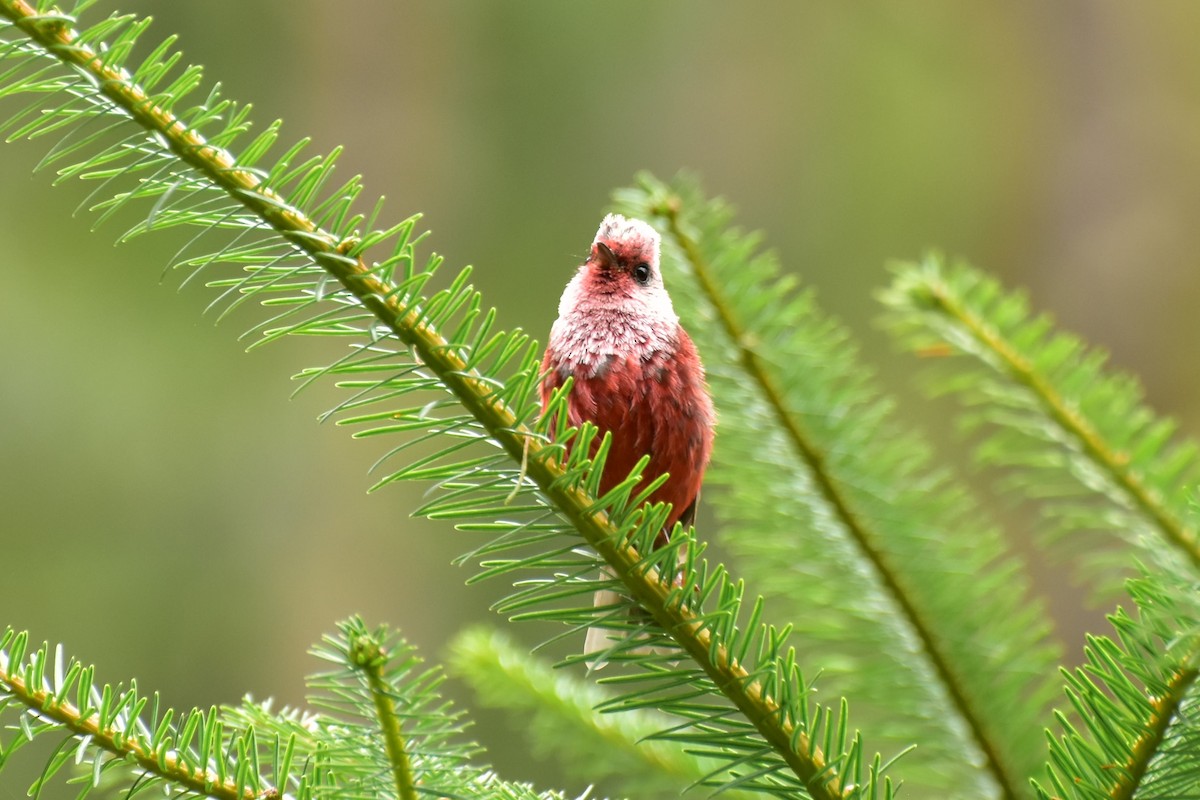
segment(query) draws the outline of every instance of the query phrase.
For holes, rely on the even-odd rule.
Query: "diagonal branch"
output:
[[[1182,701],[1200,675],[1200,671],[1193,667],[1184,667],[1172,673],[1163,692],[1159,696],[1148,698],[1151,712],[1143,731],[1133,745],[1129,760],[1118,773],[1119,777],[1110,794],[1111,800],[1133,800],[1142,784],[1154,756],[1158,754],[1171,724],[1177,717]]]
[[[971,311],[939,280],[931,280],[926,287],[931,306],[946,316],[962,329],[981,347],[997,359],[996,367],[1010,378],[1028,389],[1051,420],[1077,442],[1083,452],[1126,496],[1134,507],[1154,524],[1168,541],[1184,554],[1193,566],[1200,568],[1200,539],[1197,532],[1168,508],[1159,494],[1145,483],[1135,470],[1130,468],[1128,456],[1114,450],[1084,416],[1056,390],[1053,384],[1000,333]]]
[[[638,552],[619,540],[619,531],[604,513],[593,511],[595,499],[577,486],[561,481],[564,473],[552,447],[541,444],[535,434],[497,397],[494,381],[485,380],[429,322],[423,309],[401,302],[399,289],[377,276],[355,252],[354,242],[342,242],[266,185],[255,173],[239,167],[236,159],[228,150],[210,143],[129,79],[127,72],[108,66],[98,51],[81,42],[69,19],[57,14],[41,15],[24,0],[0,0],[0,13],[51,55],[89,76],[99,92],[163,142],[169,150],[315,260],[402,342],[409,345],[515,462],[527,464],[527,474],[625,583],[629,592],[673,638],[735,706],[818,800],[840,797],[853,790],[778,699],[777,689],[753,678],[722,642],[715,642],[704,620],[678,600],[668,603],[669,588],[654,569],[646,569]]]
[[[753,346],[753,337],[725,300],[710,266],[694,240],[683,231],[680,221],[680,204],[678,198],[670,198],[653,210],[666,219],[669,232],[686,257],[696,281],[737,353],[745,374],[757,385],[765,402],[801,460],[807,467],[822,499],[869,563],[889,596],[919,641],[952,704],[969,730],[975,744],[985,757],[988,769],[1000,787],[1003,797],[1009,800],[1024,796],[1019,788],[1025,781],[1004,758],[1003,747],[992,735],[934,632],[933,627],[904,586],[901,578],[875,543],[882,537],[855,510],[826,466],[825,455],[806,430],[798,416],[792,413],[771,369],[759,356]]]
[[[131,732],[111,726],[101,726],[98,713],[94,710],[85,715],[72,703],[60,700],[48,690],[31,688],[20,675],[0,665],[0,696],[11,696],[26,706],[37,717],[48,718],[69,731],[78,739],[88,739],[96,746],[119,758],[135,762],[139,769],[202,796],[225,800],[267,800],[280,797],[276,788],[256,793],[249,788],[240,789],[236,780],[219,780],[218,776],[204,769],[191,767],[179,756],[170,752],[159,753],[145,747]]]

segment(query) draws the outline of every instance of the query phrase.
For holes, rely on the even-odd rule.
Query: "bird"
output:
[[[541,403],[545,413],[555,392],[572,379],[566,403],[567,424],[576,427],[587,421],[613,436],[598,488],[601,496],[625,479],[643,456],[650,456],[638,488],[668,473],[669,479],[651,494],[648,503],[667,502],[672,508],[654,546],[663,546],[677,521],[686,527],[694,522],[701,484],[712,453],[716,416],[698,350],[677,316],[660,272],[661,239],[655,228],[641,220],[610,213],[601,222],[586,258],[564,290],[542,362]],[[584,655],[602,652],[617,638],[610,632],[593,625],[586,637]],[[600,590],[595,593],[594,607],[611,606],[621,600],[616,591]]]

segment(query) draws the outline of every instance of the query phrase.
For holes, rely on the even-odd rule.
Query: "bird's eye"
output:
[[[632,272],[634,278],[639,285],[645,286],[650,282],[651,270],[647,263],[641,262],[636,265]]]

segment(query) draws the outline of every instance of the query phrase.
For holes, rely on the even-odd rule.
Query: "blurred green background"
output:
[[[886,262],[936,246],[1030,289],[1034,302],[1144,378],[1151,404],[1196,430],[1199,371],[1193,369],[1200,293],[1200,52],[1195,45],[1200,6],[1191,2],[798,2],[317,2],[313,0],[124,0],[121,8],[157,17],[148,41],[179,32],[188,61],[203,63],[229,96],[255,104],[258,126],[282,116],[288,141],[309,134],[320,151],[345,144],[340,174],[364,173],[369,192],[388,195],[392,219],[422,210],[435,247],[453,266],[476,265],[475,280],[506,326],[523,326],[544,340],[562,288],[587,247],[611,190],[646,168],[665,178],[686,167],[738,206],[742,225],[766,231],[768,245],[861,335],[867,355],[915,418],[952,446],[953,440],[906,380],[914,364],[894,353],[873,325]],[[317,668],[305,649],[350,612],[395,624],[434,661],[451,635],[473,620],[497,621],[487,610],[503,586],[462,586],[470,572],[448,565],[464,543],[449,527],[407,518],[420,487],[394,487],[366,497],[366,469],[381,450],[313,420],[337,395],[326,386],[289,401],[290,375],[328,356],[315,342],[290,342],[246,355],[236,338],[248,316],[217,328],[200,313],[212,295],[160,271],[178,242],[164,235],[113,249],[118,226],[88,233],[93,216],[69,214],[92,187],[29,174],[45,145],[22,142],[0,147],[0,248],[7,277],[0,292],[0,623],[23,627],[98,665],[103,680],[136,679],[178,707],[236,702],[244,692],[299,703],[305,674]],[[504,775],[579,793],[588,782],[531,759],[505,717],[482,713],[474,731]],[[1071,659],[1078,654],[1081,605],[1047,565],[1037,565],[1051,590]],[[25,790],[6,773],[0,800]],[[448,691],[467,704],[470,693],[453,682]],[[515,630],[531,643],[545,631]]]

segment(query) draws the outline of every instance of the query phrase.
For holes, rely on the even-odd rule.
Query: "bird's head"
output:
[[[636,296],[639,292],[664,291],[659,266],[660,238],[656,230],[645,222],[610,213],[603,220],[594,239],[586,265],[591,290],[598,292]]]

